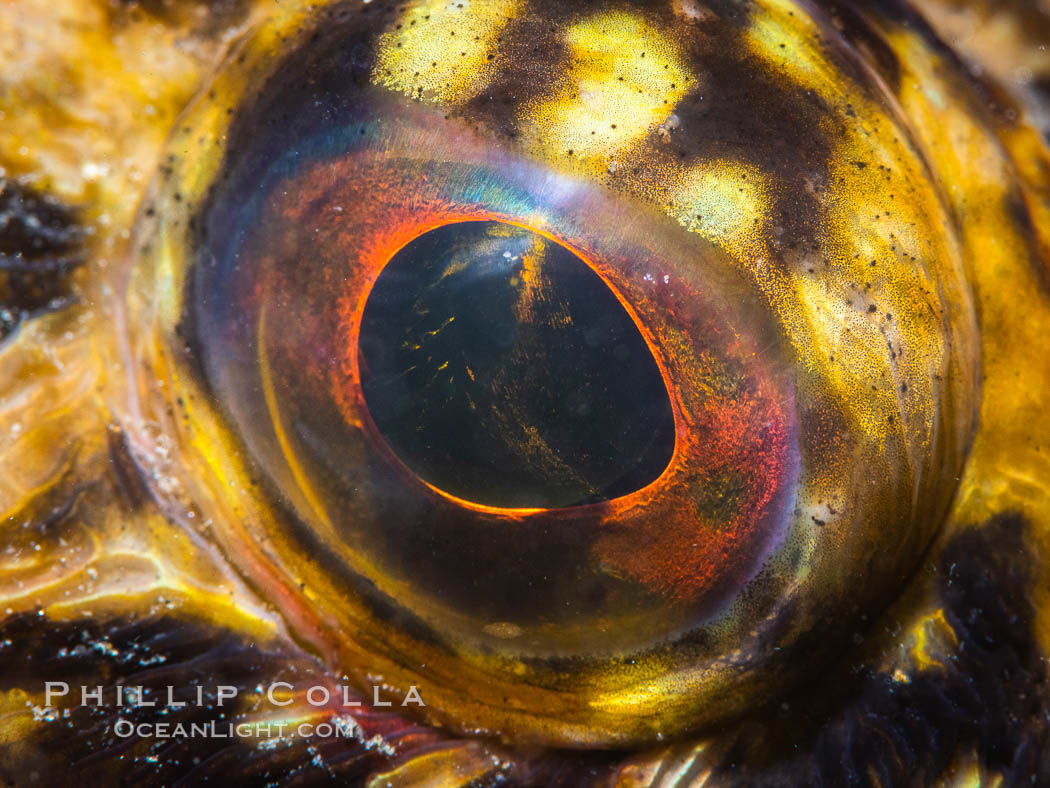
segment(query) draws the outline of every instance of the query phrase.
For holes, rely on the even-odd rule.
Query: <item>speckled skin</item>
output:
[[[1050,155],[1043,135],[1046,19],[1040,9],[935,2],[660,2],[571,4],[520,0],[463,3],[99,4],[71,0],[60,6],[14,2],[0,20],[0,48],[11,65],[0,78],[0,162],[9,181],[0,255],[7,337],[0,349],[0,503],[6,523],[0,563],[0,772],[13,784],[55,784],[73,772],[97,782],[283,784],[455,785],[1020,784],[1048,782],[1050,500],[1046,400],[1050,385]],[[615,292],[652,347],[673,401],[682,468],[735,452],[731,440],[691,443],[725,378],[690,365],[693,311],[716,316],[796,426],[784,433],[798,476],[770,459],[754,489],[787,480],[793,504],[759,550],[742,538],[754,524],[710,503],[687,512],[726,542],[723,554],[690,552],[679,498],[705,484],[689,476],[603,511],[593,544],[594,565],[650,589],[665,607],[644,625],[619,608],[602,618],[614,648],[583,635],[540,653],[521,637],[524,622],[456,615],[352,541],[372,506],[368,497],[342,498],[285,430],[281,386],[332,397],[334,412],[355,423],[352,362],[331,376],[288,351],[244,357],[261,375],[269,440],[252,443],[208,375],[191,282],[224,227],[215,217],[225,189],[243,188],[251,151],[323,70],[310,54],[330,50],[345,72],[339,95],[367,107],[360,147],[326,154],[294,184],[298,198],[271,203],[288,227],[256,242],[253,260],[302,248],[295,229],[315,222],[355,264],[332,288],[333,324],[351,333],[369,275],[422,228],[483,215],[531,229],[579,253]],[[127,712],[137,722],[345,721],[352,738],[119,738],[112,727],[122,709],[78,707],[72,695],[44,709],[44,681],[97,685],[204,687],[204,706]],[[443,498],[510,544],[533,521],[564,528],[560,513],[488,508]],[[464,196],[484,169],[535,200]],[[310,705],[307,688],[344,686],[363,706]],[[292,704],[275,709],[264,688],[285,681]],[[738,394],[724,410],[774,417]],[[260,303],[298,279],[261,280]],[[238,699],[219,708],[216,686],[237,686]],[[322,211],[336,199],[354,207],[336,221]],[[414,685],[427,706],[398,705]],[[395,705],[369,706],[375,684]],[[443,184],[438,164],[467,172]],[[310,279],[311,304],[328,294]]]

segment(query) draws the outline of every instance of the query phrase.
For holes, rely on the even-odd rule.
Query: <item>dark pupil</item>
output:
[[[635,491],[657,478],[670,460],[674,444],[674,423],[669,398],[656,362],[633,320],[599,276],[578,255],[534,232],[491,220],[447,225],[424,234],[397,253],[383,270],[366,302],[360,336],[362,379],[365,401],[380,432],[405,464],[436,488],[472,502],[497,507],[563,507],[606,500]]]

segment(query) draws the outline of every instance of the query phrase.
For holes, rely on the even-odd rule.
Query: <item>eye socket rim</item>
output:
[[[132,337],[130,355],[154,374],[160,369],[162,375],[177,366],[178,374],[163,379],[174,382],[162,399],[163,407],[149,393],[140,398],[144,413],[159,414],[180,392],[199,401],[186,411],[194,413],[191,419],[214,446],[206,446],[203,439],[190,440],[203,466],[213,469],[219,475],[241,479],[243,487],[251,483],[251,473],[243,471],[240,447],[206,405],[207,387],[192,379],[197,361],[179,337],[178,325],[184,314],[180,308],[185,272],[176,261],[190,259],[186,252],[192,241],[187,229],[194,216],[194,208],[206,202],[207,190],[219,168],[220,161],[182,147],[188,142],[175,138],[170,149],[177,154],[169,183],[182,183],[183,205],[171,197],[177,187],[171,185],[155,187],[151,193],[164,221],[142,221],[136,232],[136,240],[165,247],[154,261],[159,264],[152,272],[134,272],[129,298],[131,312],[150,315],[148,332]],[[494,706],[477,719],[507,720],[506,730],[523,731],[523,741],[533,736],[532,741],[575,745],[581,742],[652,742],[663,726],[694,727],[711,723],[721,717],[697,718],[695,708],[682,708],[680,692],[684,687],[690,703],[695,704],[698,698],[726,699],[725,708],[740,708],[749,701],[741,700],[742,689],[725,684],[728,673],[706,677],[707,687],[700,687],[695,672],[680,671],[668,680],[667,660],[657,659],[644,663],[664,680],[661,699],[671,711],[649,726],[638,726],[630,715],[638,712],[636,704],[629,714],[621,701],[631,692],[643,693],[648,685],[644,670],[635,671],[633,688],[621,684],[618,693],[605,692],[598,704],[611,713],[605,719],[617,719],[601,732],[602,723],[581,723],[575,706],[553,701],[557,694],[545,696],[546,708],[556,709],[546,721],[546,728],[517,709],[502,714]],[[219,101],[232,100],[247,87],[249,92],[261,85],[260,75],[274,74],[281,59],[273,56],[274,31],[282,31],[286,42],[306,43],[310,28],[308,8],[295,9],[242,47],[248,55],[245,65],[232,63],[217,78]],[[345,644],[333,647],[320,616],[306,612],[288,578],[302,567],[287,556],[275,556],[271,551],[240,548],[226,535],[224,545],[246,565],[261,559],[268,566],[260,570],[288,594],[281,602],[292,617],[298,616],[297,627],[303,627],[329,657],[331,665],[346,664],[340,653],[350,654]],[[412,677],[407,665],[415,660],[409,653],[414,644],[397,638],[403,649],[393,644],[394,659],[376,657],[375,651],[358,650],[359,656],[371,659],[374,666],[385,664],[391,676]],[[223,136],[231,123],[198,105],[186,115],[187,128],[211,130],[204,134],[210,144]],[[247,528],[230,527],[232,533],[241,533],[248,539],[266,539],[261,523],[274,519],[273,503],[256,498],[243,509],[253,521]],[[771,672],[778,670],[775,658],[765,663],[762,675],[751,674],[750,692],[758,692]],[[463,729],[462,715],[441,711],[433,716],[454,728]],[[337,596],[339,590],[316,572],[309,575],[315,588],[328,588]],[[142,446],[155,445],[155,438],[136,426],[132,428]],[[209,490],[214,501],[222,500],[224,490]],[[593,674],[591,685],[603,685],[603,676]],[[149,391],[150,385],[136,381],[132,387]],[[492,676],[492,670],[482,668],[475,676]],[[168,425],[171,434],[179,434],[178,425]],[[766,659],[769,655],[758,650],[756,660]],[[194,173],[191,163],[207,165]],[[441,658],[440,650],[432,652],[436,660]],[[158,252],[155,247],[146,257]],[[559,712],[567,719],[557,719]]]

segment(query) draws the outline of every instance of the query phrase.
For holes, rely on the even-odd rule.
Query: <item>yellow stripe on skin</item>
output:
[[[571,56],[566,77],[560,89],[537,105],[526,107],[522,119],[526,139],[547,153],[559,157],[569,155],[605,168],[622,152],[668,119],[677,104],[698,82],[684,62],[674,41],[639,16],[618,11],[594,15],[568,28],[564,35]]]
[[[906,649],[912,668],[920,672],[935,668],[943,669],[959,648],[959,642],[956,633],[944,615],[943,609],[939,608],[932,613],[922,616],[911,628],[903,644]]]
[[[445,0],[428,0],[411,7],[400,16],[393,29],[383,34],[378,40],[376,61],[371,81],[410,96],[444,104],[458,104],[470,99],[491,81],[496,70],[495,46],[505,25],[520,12],[521,0],[472,0],[468,2],[449,2]]]
[[[388,771],[374,773],[366,784],[367,788],[409,788],[413,786],[442,786],[449,788],[486,783],[507,768],[502,759],[480,742],[467,741],[460,743],[454,743],[434,749],[398,765]]]

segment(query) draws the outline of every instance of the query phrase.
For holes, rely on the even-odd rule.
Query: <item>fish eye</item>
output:
[[[800,35],[796,16],[756,10],[746,25],[729,13],[692,16],[684,2],[650,10],[570,8],[521,15],[515,2],[466,3],[326,4],[283,7],[234,48],[218,75],[181,118],[139,220],[127,302],[134,409],[183,449],[185,488],[227,554],[338,670],[363,687],[378,677],[395,694],[419,687],[429,720],[458,731],[562,748],[643,746],[736,719],[791,688],[848,648],[853,632],[893,600],[941,529],[969,448],[978,403],[976,315],[942,190],[883,80],[858,71],[843,43],[822,54],[850,78],[839,94],[819,82],[820,70],[784,66],[782,50]]]

